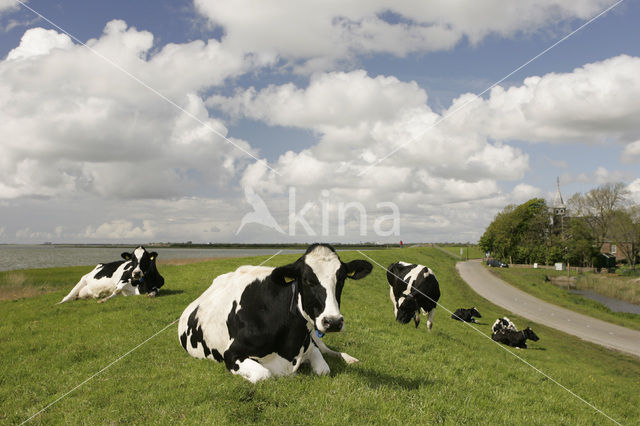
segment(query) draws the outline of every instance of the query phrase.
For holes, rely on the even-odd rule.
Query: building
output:
[[[565,228],[566,206],[563,199],[560,189],[559,180],[559,176],[557,179],[557,191],[553,203],[551,207],[551,217],[550,219],[552,227],[552,231],[555,235],[559,235],[561,239],[564,239],[565,233]]]

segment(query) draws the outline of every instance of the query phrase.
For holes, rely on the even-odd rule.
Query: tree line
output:
[[[567,202],[564,214],[557,215],[544,199],[534,198],[520,205],[509,205],[499,212],[479,240],[479,246],[483,251],[491,253],[492,257],[511,263],[529,263],[550,264],[562,262],[575,266],[599,266],[601,249],[604,243],[612,243],[622,253],[633,270],[640,257],[640,206],[629,199],[629,194],[623,183],[611,183],[597,187],[584,194],[576,193]]]

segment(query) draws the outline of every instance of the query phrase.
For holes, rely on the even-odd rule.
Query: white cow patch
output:
[[[341,315],[336,296],[336,292],[337,272],[341,266],[341,262],[337,254],[328,248],[323,246],[319,246],[314,250],[305,256],[305,263],[311,268],[326,292],[325,308],[316,319],[315,324],[316,328],[322,332],[327,331],[323,323],[323,319],[328,318],[340,317]],[[301,309],[301,302],[299,306]]]

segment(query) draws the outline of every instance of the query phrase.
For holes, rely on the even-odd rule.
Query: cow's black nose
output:
[[[330,332],[340,331],[343,327],[344,323],[344,319],[341,315],[340,317],[330,317],[324,318],[322,322],[324,327],[325,327],[325,331]]]

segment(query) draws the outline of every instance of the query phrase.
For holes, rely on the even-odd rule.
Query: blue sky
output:
[[[273,2],[185,1],[88,2],[31,0],[26,4],[58,26],[53,26],[13,0],[0,1],[0,118],[0,243],[195,241],[199,242],[374,241],[476,241],[495,214],[507,205],[540,196],[552,202],[558,175],[565,198],[608,182],[625,182],[633,199],[640,202],[640,79],[640,5],[626,0],[477,99],[473,98],[613,4],[610,0],[586,0],[570,5],[563,1],[502,3],[492,2],[429,3],[370,1],[343,3],[277,0]],[[59,29],[88,44],[85,48]]]

